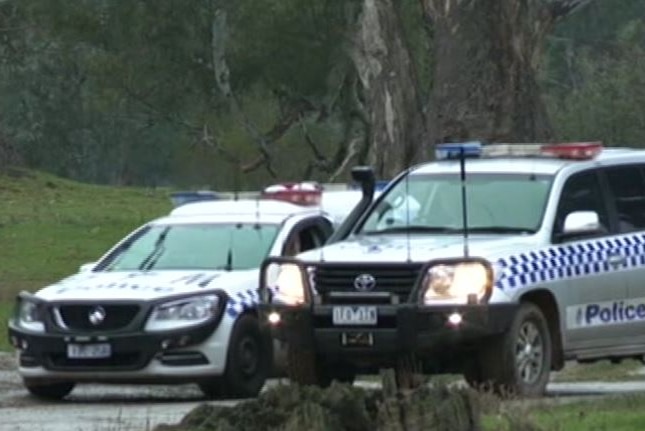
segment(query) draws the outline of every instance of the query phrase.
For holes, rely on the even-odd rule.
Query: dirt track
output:
[[[0,352],[0,431],[136,431],[150,430],[156,425],[162,423],[176,423],[189,411],[203,401],[201,394],[196,387],[191,385],[175,386],[79,385],[64,402],[50,403],[42,402],[30,397],[23,387],[15,370],[14,356]]]
[[[192,409],[205,401],[195,385],[168,386],[92,385],[92,384],[80,385],[63,402],[43,402],[30,397],[22,385],[15,369],[15,360],[13,355],[0,352],[0,431],[148,431],[162,423],[177,423]],[[556,402],[572,401],[581,397],[586,398],[626,392],[645,392],[645,380],[615,383],[597,382],[571,383],[551,383],[548,388],[549,400]],[[376,382],[360,382],[359,385],[365,387],[377,387]],[[218,405],[234,405],[236,401],[220,401]]]

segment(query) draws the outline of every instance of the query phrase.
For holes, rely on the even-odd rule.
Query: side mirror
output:
[[[600,222],[598,213],[594,211],[575,211],[569,214],[568,214],[565,220],[562,233],[565,235],[573,235],[591,233],[595,233],[602,230],[602,226]]]
[[[95,266],[96,264],[96,262],[91,262],[83,264],[79,267],[79,273],[91,272]]]

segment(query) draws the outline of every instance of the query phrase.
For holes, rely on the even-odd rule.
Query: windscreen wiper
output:
[[[534,229],[523,227],[501,226],[469,226],[468,228],[469,232],[478,233],[497,233],[501,234],[508,233],[522,233],[531,234],[536,233]]]
[[[402,226],[389,227],[384,229],[376,230],[363,231],[362,233],[365,235],[391,234],[402,233],[458,233],[462,231],[462,229],[458,228],[442,226],[434,226],[412,225]]]
[[[165,239],[171,227],[166,227],[159,235],[155,242],[154,248],[150,254],[143,260],[139,267],[140,270],[147,270],[151,269],[156,263],[159,258],[163,253],[165,249],[164,244]]]

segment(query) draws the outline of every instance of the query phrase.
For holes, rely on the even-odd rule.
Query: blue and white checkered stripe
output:
[[[254,288],[255,289],[248,289],[244,291],[233,294],[230,297],[226,307],[226,312],[230,317],[235,318],[246,310],[256,307],[259,302],[259,295],[258,290]]]
[[[503,290],[516,289],[524,286],[577,277],[604,273],[614,270],[608,262],[611,255],[620,253],[627,260],[619,270],[645,266],[645,235],[640,234],[626,236],[596,239],[575,244],[567,244],[555,246],[540,250],[516,254],[500,259],[496,262],[498,270],[495,286]]]

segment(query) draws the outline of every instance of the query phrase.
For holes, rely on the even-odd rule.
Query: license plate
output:
[[[368,332],[359,332],[355,333],[341,333],[341,345],[345,347],[372,347],[374,344],[374,338],[372,333]]]
[[[97,344],[69,344],[67,347],[67,357],[73,359],[96,359],[109,358],[111,355],[111,345],[106,343],[101,343]]]
[[[333,308],[333,325],[377,325],[377,307],[367,306],[341,306]]]

